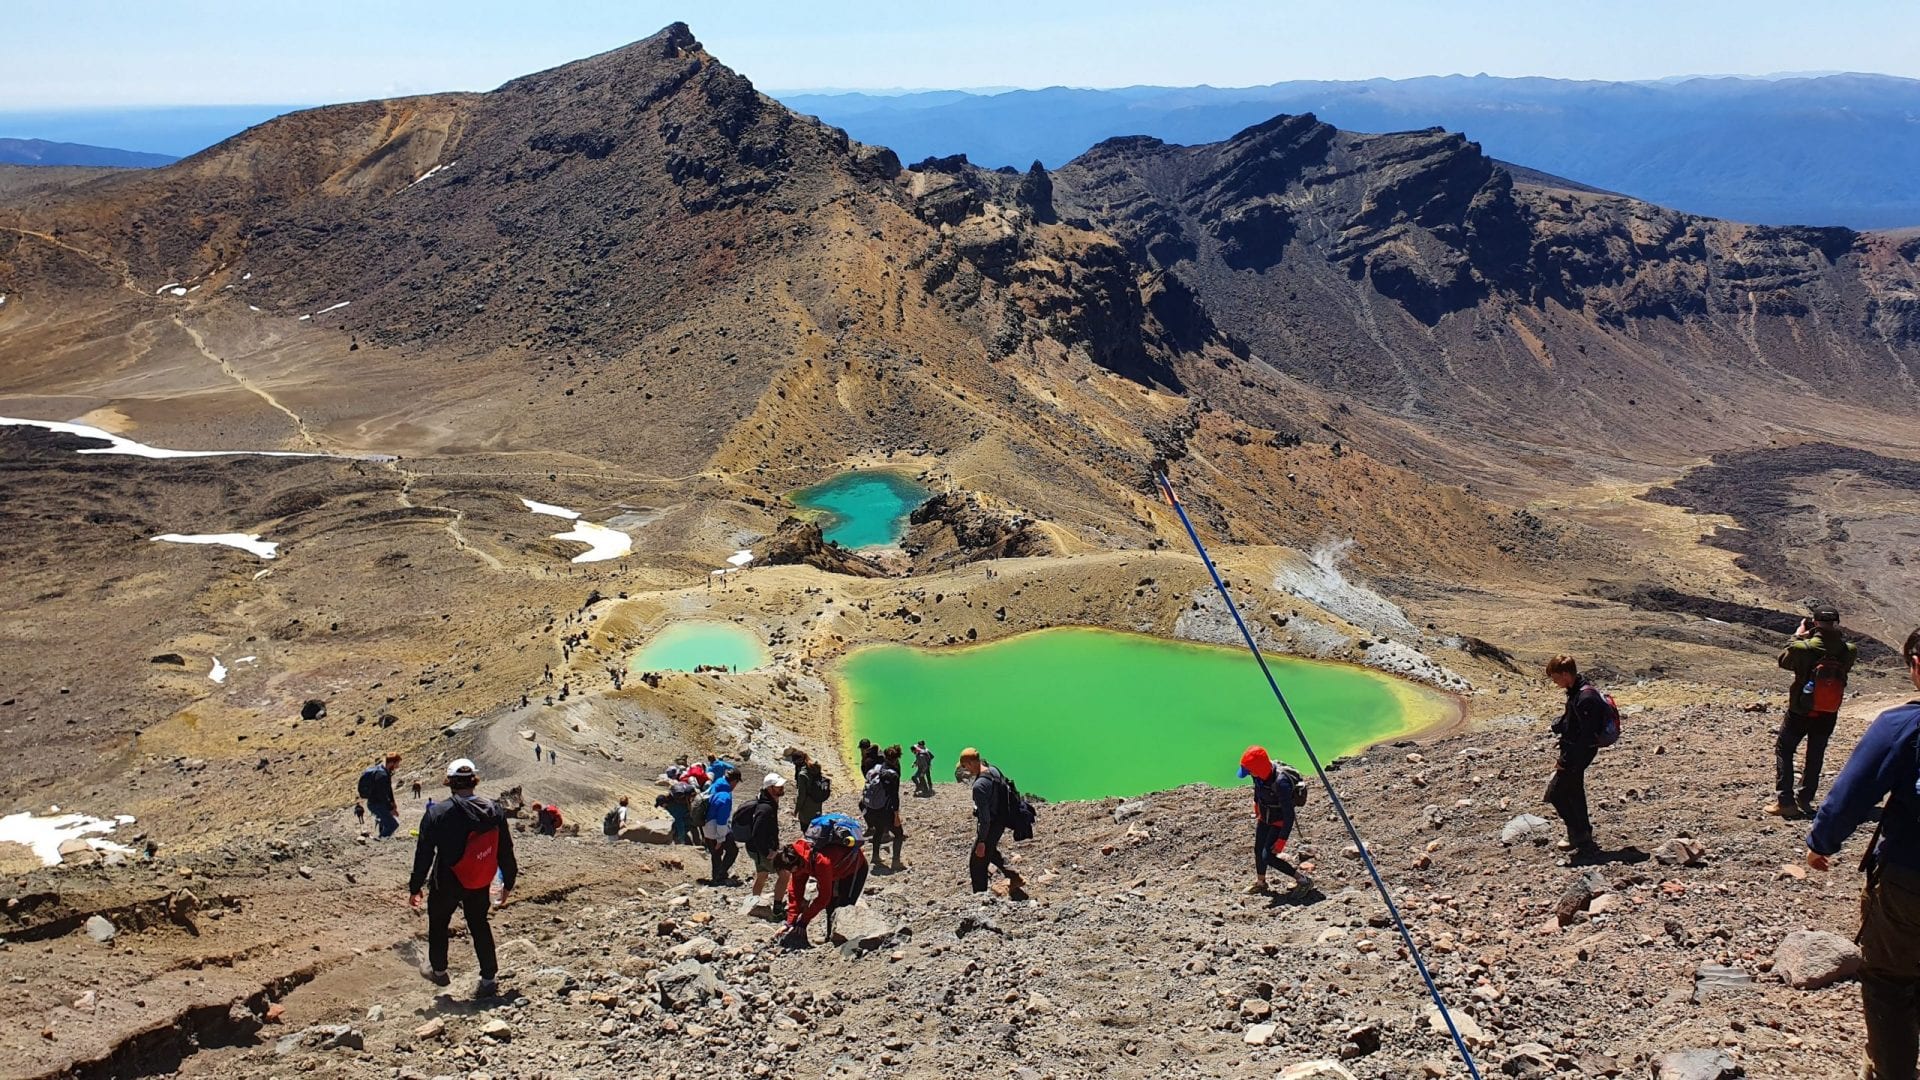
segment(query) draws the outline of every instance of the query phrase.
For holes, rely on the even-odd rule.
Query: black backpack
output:
[[[619,831],[619,809],[617,807],[609,810],[603,819],[603,833],[607,836],[617,836]]]
[[[888,778],[891,773],[897,782],[897,776],[883,764],[876,766],[869,772],[860,802],[861,809],[876,812],[895,809],[888,791]]]
[[[999,791],[999,805],[996,822],[1008,828],[1017,842],[1033,838],[1036,813],[1033,803],[1019,792],[1017,784],[1004,774],[995,769]]]
[[[377,764],[369,767],[360,774],[358,782],[358,796],[363,800],[371,802],[378,801],[384,798],[385,793],[382,784],[375,774],[381,771],[383,767]]]

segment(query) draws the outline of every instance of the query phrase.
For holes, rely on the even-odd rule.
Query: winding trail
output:
[[[192,340],[196,349],[206,358],[218,365],[222,371],[242,388],[260,398],[270,406],[284,414],[294,423],[299,439],[311,448],[320,449],[320,445],[312,436],[302,418],[274,397],[272,393],[250,381],[229,363],[208,348],[201,333],[186,324],[179,314],[174,314],[170,320]]]

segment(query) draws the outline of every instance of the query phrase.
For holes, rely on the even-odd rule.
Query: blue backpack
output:
[[[811,846],[817,849],[841,847],[859,848],[863,842],[862,826],[858,820],[847,814],[839,812],[817,815],[808,825],[805,831],[805,837]]]

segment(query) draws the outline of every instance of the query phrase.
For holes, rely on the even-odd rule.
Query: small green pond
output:
[[[1250,654],[1240,650],[1090,628],[1059,628],[1030,632],[987,645],[933,649],[884,644],[850,652],[837,669],[838,708],[844,737],[906,746],[923,737],[936,754],[935,780],[949,779],[960,748],[973,745],[1029,792],[1057,800],[1132,795],[1201,781],[1225,787],[1237,783],[1238,757],[1254,742],[1308,772],[1307,761]],[[1324,761],[1459,715],[1456,701],[1436,691],[1357,666],[1269,656],[1268,662]]]
[[[896,543],[903,535],[909,514],[932,493],[904,474],[883,470],[845,472],[820,484],[792,493],[790,499],[799,508],[820,512],[824,539],[849,548],[884,546]]]
[[[769,650],[756,634],[742,626],[729,622],[695,620],[672,623],[654,635],[629,663],[629,670],[634,672],[659,671],[692,671],[700,665],[718,665],[745,671],[762,666],[770,659]]]

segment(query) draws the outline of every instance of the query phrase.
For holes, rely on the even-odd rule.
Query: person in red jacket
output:
[[[867,869],[863,848],[856,846],[817,849],[803,837],[781,852],[781,863],[789,871],[786,924],[780,938],[781,943],[794,948],[805,944],[807,927],[813,917],[826,910],[833,904],[837,887],[844,881],[851,881]],[[810,902],[806,897],[806,889],[809,878],[814,882],[815,894]]]

